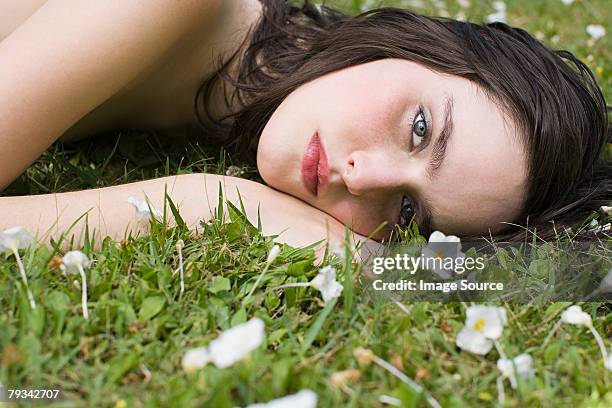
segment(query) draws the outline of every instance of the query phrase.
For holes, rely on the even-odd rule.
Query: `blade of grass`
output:
[[[309,328],[301,347],[300,353],[303,354],[306,352],[320,331],[326,319],[333,309],[338,299],[334,298],[320,311],[316,319],[310,328]]]
[[[344,312],[349,319],[353,312],[354,291],[352,275],[352,256],[349,249],[350,235],[350,231],[347,224],[345,222],[345,241],[343,245],[345,253],[344,260],[343,270],[344,278],[343,282]]]

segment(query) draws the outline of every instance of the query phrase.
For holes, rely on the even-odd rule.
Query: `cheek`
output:
[[[260,136],[257,148],[257,166],[261,176],[269,185],[282,190],[285,190],[287,186],[282,186],[282,180],[295,173],[299,167],[298,163],[300,161],[302,137],[306,131],[306,127],[303,120],[296,119],[291,104],[284,101],[271,116],[264,128]]]

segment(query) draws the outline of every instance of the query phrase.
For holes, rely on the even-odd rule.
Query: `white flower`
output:
[[[462,10],[461,10],[457,12],[457,13],[454,17],[455,20],[463,21],[467,21],[467,17],[466,13]]]
[[[497,366],[504,377],[509,378],[512,388],[517,388],[517,378],[515,374],[515,366],[516,368],[516,374],[523,379],[529,379],[534,376],[533,361],[532,357],[527,353],[523,353],[513,359],[500,358],[497,362]]]
[[[90,261],[86,255],[80,251],[71,251],[66,253],[62,259],[62,264],[59,265],[60,269],[65,273],[78,274],[80,268],[84,268],[90,266]]]
[[[586,31],[590,37],[596,40],[604,36],[605,36],[606,32],[605,28],[601,25],[600,25],[591,24],[586,27]]]
[[[268,254],[266,262],[268,263],[272,263],[278,256],[280,254],[281,250],[279,245],[274,245]]]
[[[232,365],[243,358],[262,343],[265,337],[264,328],[264,322],[258,318],[253,318],[247,322],[236,326],[224,332],[215,340],[209,345],[209,351],[212,361],[217,367],[222,368],[228,367]]]
[[[221,334],[217,339],[213,340],[207,348],[198,348],[189,350],[183,358],[183,366],[186,372],[203,366],[209,362],[213,362],[218,368],[225,368],[230,366],[247,356],[250,352],[259,346],[263,341],[265,336],[264,329],[264,322],[258,318],[253,318],[247,322],[235,326]]]
[[[607,293],[612,292],[612,269],[610,269],[607,274],[601,282],[598,288],[598,291],[605,293]]]
[[[507,19],[505,11],[501,12],[498,12],[487,15],[485,19],[486,19],[487,23],[500,22],[506,23],[506,17]]]
[[[331,266],[327,266],[320,269],[318,274],[309,284],[320,291],[324,302],[327,303],[331,300],[340,296],[344,287],[336,281],[336,270]]]
[[[582,311],[581,307],[577,305],[573,305],[564,310],[561,316],[561,321],[570,324],[592,326],[592,320],[590,315]]]
[[[309,282],[302,282],[285,284],[277,287],[277,289],[292,287],[306,287],[310,286],[315,288],[320,291],[324,302],[327,303],[331,300],[340,296],[344,287],[336,281],[336,269],[331,266],[327,266],[320,269],[318,275]]]
[[[506,6],[505,2],[501,1],[496,1],[492,3],[492,6],[496,12],[488,15],[486,17],[486,21],[489,23],[495,22],[497,21],[506,23]]]
[[[500,307],[476,305],[467,308],[465,325],[459,333],[456,340],[457,346],[473,353],[483,355],[488,353],[493,345],[493,341],[501,336],[504,327],[507,321],[505,308]]]
[[[309,389],[304,389],[295,394],[288,395],[284,397],[272,400],[266,403],[258,403],[247,406],[246,408],[312,408],[316,407],[318,400],[317,394],[313,391]]]
[[[62,264],[60,264],[60,268],[66,277],[66,273],[73,274],[80,274],[82,281],[82,305],[83,315],[85,319],[88,319],[87,292],[86,276],[83,268],[90,266],[90,262],[87,256],[80,251],[68,251],[62,259]]]
[[[506,5],[504,1],[496,1],[492,3],[492,7],[497,11],[505,11],[506,9]]]
[[[589,232],[596,232],[596,233],[600,232],[609,231],[611,228],[611,223],[608,223],[604,225],[599,225],[599,224],[594,218],[588,225],[589,228],[586,230]]]
[[[153,214],[153,217],[161,217],[162,215],[153,205],[144,201],[140,200],[134,196],[130,196],[127,201],[130,204],[135,207],[136,211],[136,217],[138,221],[148,220]]]
[[[229,176],[235,177],[240,175],[244,173],[244,172],[239,166],[231,165],[226,170],[226,175]]]
[[[565,5],[569,5],[573,3],[575,1],[573,0],[561,0],[561,2]]]
[[[609,216],[612,216],[612,206],[601,206],[600,208],[602,212]]]
[[[29,247],[33,242],[34,240],[31,234],[28,233],[24,228],[20,227],[13,227],[0,232],[0,250],[4,251],[9,248],[12,252]]]
[[[422,250],[421,254],[425,259],[425,265],[432,267],[432,271],[442,278],[447,279],[453,276],[454,272],[453,268],[445,268],[446,258],[451,258],[454,266],[455,259],[464,258],[465,254],[461,250],[460,238],[456,236],[452,235],[447,236],[439,231],[434,231],[430,236],[427,244]]]
[[[459,333],[456,339],[456,345],[462,349],[474,353],[474,354],[485,355],[490,351],[493,346],[493,341],[485,337],[480,333],[471,329],[464,327]]]
[[[609,359],[609,355],[604,343],[603,339],[599,333],[592,324],[592,320],[590,315],[582,311],[581,307],[577,305],[572,305],[565,310],[561,315],[560,322],[578,325],[585,325],[594,337],[599,347],[602,358],[603,358],[605,367],[612,370]]]
[[[188,350],[183,357],[182,362],[183,369],[187,372],[191,372],[204,367],[207,363],[211,361],[210,356],[206,347],[200,347]]]
[[[601,232],[610,231],[612,228],[612,223],[608,223],[602,226],[601,226],[594,231],[596,232]]]
[[[362,2],[360,6],[360,11],[363,12],[371,9],[380,4],[377,3],[380,3],[380,0],[366,0]],[[320,13],[320,9],[319,7],[319,11]]]
[[[0,232],[0,251],[3,252],[10,249],[16,259],[20,273],[21,278],[25,286],[30,305],[32,309],[36,309],[36,304],[28,284],[27,277],[23,263],[19,254],[18,249],[27,248],[33,243],[34,239],[23,227],[13,227]]]

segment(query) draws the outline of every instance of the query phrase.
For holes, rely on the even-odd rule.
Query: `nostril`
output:
[[[344,170],[344,176],[346,177],[350,176],[350,174],[354,169],[354,164],[353,160],[349,160],[347,165]]]

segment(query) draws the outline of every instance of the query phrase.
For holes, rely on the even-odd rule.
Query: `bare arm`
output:
[[[181,216],[191,229],[195,229],[201,220],[209,221],[216,214],[220,181],[222,186],[224,198],[239,207],[238,187],[249,221],[257,226],[257,213],[259,204],[263,232],[265,236],[281,234],[276,240],[297,247],[311,244],[322,239],[329,239],[329,243],[344,241],[344,226],[327,214],[293,197],[256,182],[240,178],[209,174],[188,174],[161,178],[104,188],[53,194],[13,197],[0,197],[0,230],[20,225],[36,236],[40,243],[48,243],[51,236],[56,240],[78,219],[82,217],[72,230],[70,235],[74,234],[74,242],[76,246],[82,245],[86,222],[91,235],[95,233],[95,242],[99,245],[106,235],[118,241],[124,238],[127,230],[134,232],[147,228],[147,224],[138,224],[135,217],[135,209],[127,203],[128,197],[135,196],[142,200],[146,197],[155,208],[163,212],[165,189],[178,208]],[[314,250],[320,260],[325,248],[325,242]],[[352,233],[351,240],[366,240],[365,237]],[[171,211],[167,207],[167,214],[171,219]],[[81,216],[88,214],[87,218]]]
[[[223,0],[121,0],[74,1],[70,0],[48,0],[36,12],[0,43],[0,192],[71,126],[99,105],[131,83],[196,28],[215,23],[223,5]]]

